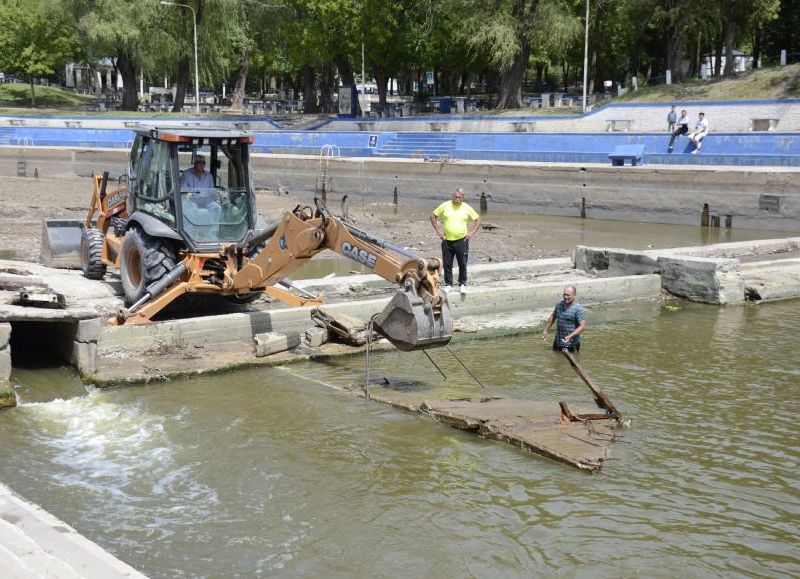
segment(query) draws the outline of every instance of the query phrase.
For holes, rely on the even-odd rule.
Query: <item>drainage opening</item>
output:
[[[10,341],[11,348],[12,368],[43,368],[70,365],[72,356],[73,340],[77,330],[77,322],[70,322],[12,321]]]

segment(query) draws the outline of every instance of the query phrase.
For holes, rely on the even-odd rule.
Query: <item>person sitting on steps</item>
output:
[[[672,133],[668,148],[671,152],[674,148],[674,143],[677,137],[681,135],[689,133],[689,128],[688,130],[689,119],[686,110],[681,110],[681,115],[677,122],[677,127]]]
[[[694,130],[689,136],[689,140],[695,145],[695,149],[691,152],[696,155],[700,150],[702,145],[701,141],[708,134],[708,122],[705,118],[703,112],[701,112],[695,125]]]

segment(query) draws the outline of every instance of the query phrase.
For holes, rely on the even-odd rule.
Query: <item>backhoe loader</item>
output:
[[[127,171],[118,188],[109,191],[108,173],[95,177],[93,194],[84,222],[45,221],[42,256],[46,262],[68,267],[70,255],[78,255],[83,274],[90,279],[103,279],[109,266],[118,268],[126,304],[113,321],[118,324],[147,324],[158,312],[184,294],[217,294],[239,303],[251,301],[265,292],[293,306],[320,304],[322,297],[293,294],[287,276],[325,248],[344,255],[401,287],[374,321],[375,328],[401,351],[447,345],[452,335],[452,321],[446,297],[437,287],[442,268],[439,258],[424,258],[372,236],[332,215],[318,199],[314,207],[298,206],[270,226],[257,214],[249,162],[249,147],[255,137],[244,130],[145,128],[135,130]],[[204,177],[205,187],[189,186],[182,176],[181,167],[190,167],[200,158],[210,161],[210,177]]]

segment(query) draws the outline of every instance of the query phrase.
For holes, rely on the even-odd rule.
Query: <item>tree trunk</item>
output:
[[[667,33],[667,69],[670,70],[672,82],[681,80],[680,59],[682,40],[682,33],[676,28]]]
[[[316,90],[316,78],[315,71],[309,66],[305,66],[301,69],[303,92],[303,109],[305,113],[319,113],[319,108]]]
[[[231,98],[232,102],[232,108],[243,111],[244,107],[245,90],[249,69],[249,53],[245,44],[242,49],[237,70],[235,84]]]
[[[753,52],[752,56],[753,58],[752,65],[754,69],[758,68],[759,62],[761,57],[762,37],[762,32],[760,26],[755,28],[753,35]]]
[[[334,61],[343,85],[346,86],[354,86],[356,85],[353,68],[347,56],[341,53],[337,53],[334,57]],[[356,114],[363,117],[363,113],[361,107],[360,99],[357,99],[357,110]]]
[[[321,112],[328,113],[334,112],[333,98],[333,94],[335,82],[334,67],[331,63],[324,63],[322,67],[322,72],[320,80],[320,104]]]
[[[730,0],[727,10],[727,15],[725,24],[724,39],[726,60],[724,70],[724,77],[730,77],[734,76],[734,68],[735,60],[733,50],[736,28],[737,4],[735,0]]]
[[[29,78],[31,94],[31,106],[32,108],[36,108],[36,98],[35,91],[34,78],[32,74]]]
[[[499,93],[497,107],[499,109],[520,108],[522,105],[521,96],[522,82],[530,51],[527,41],[521,51],[515,56],[513,64],[508,70],[503,73],[500,83]]]
[[[723,36],[717,36],[715,48],[716,52],[716,57],[714,67],[714,75],[717,79],[721,77],[722,62]]]
[[[532,27],[538,0],[530,0],[528,4],[521,0],[517,0],[512,10],[512,14],[517,23],[517,33],[520,49],[514,58],[512,65],[502,73],[499,89],[497,109],[519,108],[522,106],[521,94],[523,81],[530,54],[530,31]]]
[[[176,77],[176,89],[172,112],[182,112],[185,101],[185,97],[188,85],[189,69],[189,61],[187,57],[182,57],[178,62]]]
[[[136,80],[136,70],[133,61],[124,49],[118,47],[117,54],[117,61],[116,65],[119,73],[122,77],[123,85],[123,94],[121,110],[128,111],[136,111],[138,108],[138,98]]]
[[[379,67],[375,67],[373,70],[377,86],[379,97],[379,105],[387,105],[387,87],[390,76],[389,72]]]

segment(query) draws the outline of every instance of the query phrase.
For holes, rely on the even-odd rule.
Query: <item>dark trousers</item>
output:
[[[688,125],[679,125],[677,129],[673,132],[669,143],[669,147],[672,148],[677,137],[681,135],[689,133]]]
[[[454,241],[442,240],[442,250],[445,285],[452,286],[453,278],[452,272],[454,256],[457,261],[459,271],[458,280],[458,285],[466,285],[467,279],[467,263],[468,259],[469,243],[466,238]]]

